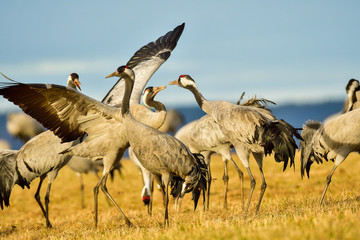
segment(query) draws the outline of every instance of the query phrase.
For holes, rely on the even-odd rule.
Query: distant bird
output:
[[[224,208],[227,209],[227,199],[228,181],[229,179],[227,165],[228,161],[230,161],[238,173],[240,179],[242,204],[244,208],[243,178],[243,173],[232,158],[230,152],[233,146],[221,131],[218,125],[211,116],[206,115],[201,118],[185,125],[174,135],[187,146],[188,146],[191,152],[200,153],[205,157],[205,161],[208,167],[209,177],[209,184],[207,189],[208,193],[206,206],[209,210],[210,186],[211,180],[210,159],[211,155],[215,153],[219,154],[221,156],[224,163],[224,173],[223,177],[224,185]],[[252,106],[269,110],[265,108],[265,104],[270,103],[275,104],[275,103],[266,99],[259,99],[255,97],[250,99],[245,102],[241,103],[244,93],[243,93],[240,100],[238,101],[237,105],[241,104],[243,106]]]
[[[335,164],[329,175],[327,176],[325,186],[320,201],[321,205],[336,168],[344,161],[351,152],[360,152],[360,109],[356,109],[349,112],[332,117],[323,123],[316,121],[309,121],[303,126],[303,130],[301,135],[304,141],[301,141],[301,176],[303,177],[306,171],[308,178],[309,176],[310,168],[313,162],[321,163],[325,160],[333,161]]]
[[[102,190],[123,216],[128,226],[132,224],[108,192],[106,187],[106,183],[109,173],[122,157],[125,151],[129,146],[129,141],[124,135],[123,120],[120,109],[106,105],[107,104],[113,104],[119,106],[123,104],[127,105],[131,101],[126,94],[130,92],[119,80],[103,100],[105,104],[101,103],[74,90],[57,85],[51,84],[39,84],[5,83],[0,90],[0,94],[21,107],[23,111],[29,114],[35,118],[47,128],[53,131],[63,142],[72,141],[80,138],[87,134],[86,139],[80,143],[62,152],[65,155],[73,155],[95,159],[103,159],[104,167],[103,174],[98,183],[94,188],[95,226],[97,226],[98,220],[98,193],[100,185]],[[135,94],[132,101],[138,102],[137,95],[140,89],[140,95],[146,83],[151,76],[170,55],[176,44],[184,28],[184,23],[162,37],[161,37],[154,43],[150,43],[137,51],[128,64],[137,69],[144,65],[142,70],[134,85]],[[116,97],[121,94],[127,102],[123,102]]]
[[[354,79],[350,79],[345,89],[347,94],[347,98],[346,98],[344,106],[343,113],[346,112],[353,110],[360,107],[360,85],[358,80]]]
[[[6,158],[9,163],[6,163],[0,172],[0,176],[6,176],[0,178],[3,187],[6,184],[6,188],[1,187],[3,196],[2,201],[5,201],[5,206],[9,206],[9,200],[10,194],[14,185],[17,184],[24,188],[25,186],[30,189],[30,183],[39,176],[40,180],[35,196],[35,198],[41,209],[46,220],[46,227],[51,228],[52,226],[49,219],[49,211],[48,207],[50,200],[50,192],[51,186],[61,168],[67,164],[71,157],[59,154],[60,152],[65,150],[77,143],[76,141],[61,144],[61,139],[56,136],[50,131],[46,131],[33,137],[22,146],[19,151],[7,152]],[[77,73],[71,73],[68,79],[69,90],[80,86],[79,77]],[[48,176],[48,185],[45,200],[45,209],[40,198],[40,191],[43,180]],[[32,99],[25,96],[19,95],[18,97],[27,102]],[[65,89],[67,87],[59,86]]]
[[[184,123],[184,117],[178,110],[174,109],[171,109],[167,111],[167,112],[165,120],[163,124],[158,130],[163,132],[167,132],[173,134],[175,134],[179,126]]]
[[[3,139],[0,139],[0,149],[11,149],[11,146],[9,142]]]
[[[24,144],[26,142],[33,137],[45,131],[45,130],[41,124],[39,123],[34,119],[28,115],[22,112],[12,112],[14,113],[10,113],[7,115],[7,119],[6,128],[10,135],[21,140]]]
[[[275,153],[275,162],[284,162],[284,166],[283,170],[285,170],[290,158],[290,167],[294,164],[295,150],[298,148],[292,135],[301,138],[296,129],[289,124],[282,120],[278,120],[268,111],[260,108],[249,106],[241,106],[225,101],[209,101],[204,98],[198,90],[194,80],[188,75],[182,75],[176,80],[171,82],[170,85],[177,85],[192,92],[198,104],[204,112],[211,116],[218,125],[221,131],[224,135],[234,147],[239,158],[242,162],[247,170],[251,181],[251,188],[245,212],[245,218],[247,215],[251,199],[256,183],[249,166],[249,155],[252,153],[259,167],[262,180],[261,191],[258,203],[256,209],[256,215],[257,215],[267,185],[265,179],[262,168],[263,160],[263,155]]]

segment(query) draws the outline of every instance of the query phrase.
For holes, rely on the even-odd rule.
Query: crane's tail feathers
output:
[[[199,181],[197,185],[193,190],[192,193],[194,204],[194,211],[196,210],[197,204],[202,190],[203,191],[207,191],[207,187],[209,179],[209,174],[207,166],[205,162],[205,159],[203,155],[201,154],[193,154],[196,160],[196,162],[200,171],[200,177]],[[206,195],[205,193],[204,196]],[[205,198],[204,201],[205,203]]]
[[[267,107],[268,104],[271,104],[276,105],[276,103],[270,100],[263,98],[258,98],[255,96],[242,103],[241,102],[243,99],[245,92],[243,92],[240,98],[237,102],[237,105],[246,106],[250,106],[259,108],[266,109],[269,111],[270,111]]]
[[[1,209],[3,209],[5,204],[6,207],[10,206],[9,205],[9,200],[11,192],[15,184],[19,180],[18,178],[18,174],[16,164],[16,156],[18,151],[14,150],[1,150],[0,155],[0,205]]]
[[[277,120],[269,123],[264,126],[262,134],[263,138],[265,155],[270,154],[274,151],[275,162],[284,162],[283,172],[287,167],[288,162],[290,158],[290,167],[295,166],[294,160],[295,156],[296,149],[298,148],[295,141],[293,137],[301,138],[300,134],[296,130],[296,129],[289,124],[283,120]]]
[[[301,165],[301,177],[305,176],[305,170],[308,178],[309,178],[309,176],[310,168],[314,161],[318,163],[322,163],[322,159],[316,156],[313,149],[315,132],[316,133],[323,126],[321,122],[317,121],[307,121],[305,125],[303,126],[303,130],[301,134],[302,139],[300,143],[301,155],[300,159]]]

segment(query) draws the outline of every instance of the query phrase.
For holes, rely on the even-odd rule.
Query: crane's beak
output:
[[[178,80],[174,80],[174,81],[169,82],[169,85],[178,85]]]
[[[167,88],[165,87],[167,86],[158,86],[160,87],[155,87],[153,88],[154,94],[156,94],[161,91]]]
[[[116,76],[119,77],[119,73],[120,72],[116,71],[112,73],[105,77],[108,78]]]
[[[81,86],[80,88],[81,83],[80,83],[79,79],[75,78],[77,79],[74,79],[74,83],[79,90],[81,91]]]

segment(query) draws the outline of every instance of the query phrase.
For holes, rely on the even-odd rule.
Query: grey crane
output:
[[[146,117],[151,123],[151,127],[158,129],[163,123],[167,115],[166,107],[160,102],[154,100],[154,98],[158,92],[164,90],[167,86],[162,86],[160,87],[149,87],[144,90],[143,98],[142,98],[144,105],[149,108],[144,108],[142,112],[146,113]],[[131,145],[129,148],[129,156],[141,173],[143,178],[143,184],[144,186],[141,195],[143,201],[147,208],[148,215],[152,215],[152,203],[153,183],[150,172],[145,168],[141,164],[134,153]],[[142,117],[138,113],[133,110],[135,106],[131,106],[130,111],[133,116],[137,116],[136,119],[141,121]],[[151,112],[150,108],[154,108],[155,112]]]
[[[59,170],[70,161],[71,156],[60,155],[59,152],[64,151],[77,142],[72,142],[61,144],[61,140],[50,131],[46,131],[33,137],[22,146],[19,151],[12,152],[11,156],[8,154],[9,167],[3,167],[0,176],[9,176],[4,178],[0,177],[3,183],[2,186],[6,185],[7,187],[2,188],[4,198],[5,206],[9,206],[9,199],[11,191],[14,185],[17,184],[24,188],[25,186],[30,189],[30,184],[35,178],[39,177],[40,181],[35,196],[35,198],[41,209],[46,220],[46,227],[51,228],[52,226],[49,219],[49,210],[48,206],[50,201],[50,192],[51,186],[57,175]],[[79,77],[77,73],[71,73],[68,79],[68,84],[69,88],[74,89],[80,86]],[[40,198],[40,191],[43,180],[47,177],[48,179],[48,185],[45,200],[45,209]]]
[[[206,188],[206,174],[207,170],[200,168],[205,166],[197,156],[192,154],[188,148],[181,142],[177,139],[169,135],[135,120],[129,112],[129,105],[128,98],[129,98],[135,76],[134,72],[126,66],[121,66],[113,73],[106,77],[120,76],[125,80],[127,91],[124,96],[123,104],[121,111],[125,133],[127,137],[135,155],[143,166],[154,175],[155,180],[161,185],[163,190],[165,199],[164,225],[169,224],[168,215],[168,188],[169,184],[175,177],[179,177],[184,181],[181,196],[190,191],[200,188]],[[197,203],[199,191],[195,197],[195,207]]]
[[[18,106],[60,137],[63,142],[72,141],[87,134],[86,139],[80,143],[72,146],[61,152],[65,157],[74,155],[84,157],[103,158],[104,166],[103,175],[94,189],[95,213],[95,223],[97,226],[97,190],[100,184],[103,191],[123,216],[127,224],[132,224],[108,192],[106,186],[106,181],[109,171],[121,158],[126,148],[131,144],[137,157],[145,168],[155,175],[157,180],[161,180],[165,189],[164,199],[165,203],[164,223],[168,222],[167,199],[167,186],[173,175],[181,177],[184,181],[182,195],[193,190],[197,192],[200,187],[207,187],[203,184],[202,172],[197,158],[178,140],[168,135],[135,120],[129,112],[130,96],[135,77],[134,73],[130,68],[122,66],[114,73],[108,76],[119,76],[126,81],[125,86],[126,90],[123,96],[122,108],[111,107],[70,88],[52,84],[25,84],[18,82],[2,83],[0,90],[0,94]],[[155,151],[154,146],[168,147],[162,151]],[[157,158],[163,162],[155,164]],[[175,165],[174,160],[179,163]]]
[[[360,152],[360,109],[356,109],[349,112],[331,117],[322,123],[318,121],[308,121],[303,127],[301,135],[304,140],[301,143],[301,176],[303,177],[306,171],[308,178],[309,176],[310,168],[313,162],[320,163],[324,160],[328,161],[329,160],[334,162],[334,166],[326,179],[325,186],[319,203],[322,204],[333,175],[338,166],[344,161],[351,152]]]
[[[140,104],[141,95],[147,83],[156,70],[168,59],[175,48],[186,24],[183,23],[159,38],[155,41],[149,43],[138,50],[135,53],[127,63],[127,66],[131,67],[135,74],[136,78],[130,100],[131,104],[130,111],[137,120],[142,121],[146,121],[147,125],[156,128],[162,126],[165,117],[167,116],[166,111],[162,110],[155,113],[150,110],[146,107]],[[151,205],[152,201],[151,192],[151,174],[143,168],[132,151],[131,146],[129,149],[129,157],[139,169],[141,169],[144,185],[141,196],[142,200],[147,207],[148,214],[151,214]],[[119,80],[112,88],[106,96],[104,97],[103,102],[109,105],[117,107],[121,107],[122,100],[125,90],[125,82]]]
[[[249,155],[252,153],[258,165],[261,174],[262,182],[260,195],[255,215],[258,213],[263,196],[267,186],[263,172],[263,156],[274,152],[275,162],[284,162],[283,170],[285,170],[290,158],[290,168],[294,163],[295,151],[297,147],[295,140],[293,139],[293,135],[299,138],[301,138],[296,129],[289,124],[282,120],[278,120],[268,111],[260,108],[249,106],[242,106],[224,101],[209,101],[205,99],[199,91],[193,79],[188,75],[181,75],[177,80],[170,82],[170,85],[177,85],[192,92],[198,104],[203,111],[213,118],[218,125],[221,131],[224,135],[234,147],[237,155],[247,170],[251,181],[251,188],[244,215],[246,218],[251,199],[256,183],[249,166]]]
[[[205,157],[205,161],[208,167],[209,177],[209,184],[207,188],[207,199],[206,206],[208,210],[209,207],[211,175],[210,164],[210,158],[212,154],[216,153],[220,155],[224,163],[224,173],[223,177],[224,185],[224,208],[227,209],[227,202],[228,180],[229,180],[227,164],[230,161],[238,173],[241,185],[241,198],[243,208],[244,206],[243,177],[243,173],[232,158],[230,152],[233,146],[221,131],[219,127],[210,115],[206,115],[201,118],[185,125],[176,132],[175,137],[182,141],[185,145],[189,147],[190,151],[196,153],[200,153]],[[242,103],[241,102],[244,92],[236,105],[248,106],[252,106],[265,109],[270,110],[266,108],[266,104],[269,103],[276,104],[269,100],[261,98],[261,99],[254,97]],[[177,203],[179,209],[180,205],[181,204]]]

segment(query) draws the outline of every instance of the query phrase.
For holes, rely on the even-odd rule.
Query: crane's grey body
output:
[[[243,173],[232,158],[231,155],[231,150],[233,146],[220,129],[218,125],[211,116],[206,115],[201,118],[185,125],[177,131],[175,137],[182,141],[193,153],[200,153],[205,156],[205,162],[207,163],[209,174],[209,181],[207,203],[207,208],[209,208],[209,199],[211,178],[210,163],[210,158],[213,153],[217,153],[221,156],[224,163],[224,173],[223,177],[224,185],[224,208],[227,209],[227,196],[228,182],[229,178],[228,175],[227,162],[230,161],[237,171],[240,179],[241,187],[241,197],[243,208],[244,206],[243,181]],[[263,110],[265,114],[267,110],[270,117],[271,115],[271,111],[265,107],[267,103],[274,103],[266,99],[259,99],[255,97],[240,104],[243,106],[254,106]],[[244,92],[237,104],[239,105],[244,95]]]
[[[342,163],[351,152],[360,152],[360,109],[356,109],[349,112],[332,117],[324,122],[324,124],[317,121],[308,121],[303,127],[302,135],[304,140],[301,143],[301,173],[302,177],[306,171],[309,178],[310,167],[313,162],[322,163],[323,160],[329,161],[334,161],[334,166],[327,178],[322,196],[321,197],[320,204],[322,203],[333,174],[338,166]]]
[[[132,88],[132,84],[135,77],[133,71],[125,67],[120,67],[118,70],[109,76],[123,76],[126,84],[126,90],[123,102],[125,102],[124,106],[122,106],[123,126],[126,131],[126,135],[129,142],[133,149],[134,153],[141,164],[145,168],[153,174],[158,182],[162,187],[164,195],[164,203],[165,207],[164,220],[164,225],[169,224],[168,215],[168,186],[175,176],[184,180],[182,192],[182,196],[188,191],[198,187],[202,174],[199,164],[195,157],[185,145],[177,139],[167,134],[135,120],[130,113],[128,108],[129,106],[128,98]]]
[[[51,182],[55,179],[59,170],[64,166],[65,166],[70,159],[70,156],[65,156],[58,153],[67,149],[73,145],[73,142],[70,142],[61,144],[61,140],[50,131],[45,131],[45,132],[36,136],[28,141],[19,151],[17,157],[17,166],[19,172],[23,178],[28,184],[36,178],[45,175],[49,176],[48,181]]]
[[[163,124],[166,117],[167,113],[165,106],[161,103],[154,100],[155,95],[160,91],[166,88],[166,86],[161,87],[149,87],[144,91],[143,98],[143,102],[148,107],[135,103],[130,106],[130,111],[137,121],[142,121],[146,120],[147,125],[157,129]],[[141,195],[142,200],[146,206],[148,214],[151,215],[152,213],[152,198],[153,186],[152,182],[151,173],[144,167],[142,165],[135,155],[131,146],[129,148],[129,156],[130,158],[141,172],[143,178],[143,182],[144,186]],[[155,112],[151,111],[150,108],[154,108]]]
[[[187,89],[193,93],[198,104],[202,109],[206,113],[217,123],[221,131],[228,140],[234,147],[239,158],[247,170],[251,180],[251,188],[245,212],[245,218],[247,215],[251,199],[256,182],[250,170],[249,161],[250,152],[252,153],[259,167],[262,179],[261,191],[259,200],[256,209],[256,214],[258,213],[263,196],[267,185],[265,179],[262,169],[263,155],[274,153],[276,162],[284,162],[284,171],[287,166],[289,158],[291,167],[294,163],[295,151],[297,147],[293,138],[293,134],[300,138],[300,136],[291,125],[282,120],[276,120],[269,110],[250,106],[242,106],[224,101],[209,101],[204,98],[198,90],[194,80],[188,75],[182,75],[177,79],[169,84],[176,85]]]

